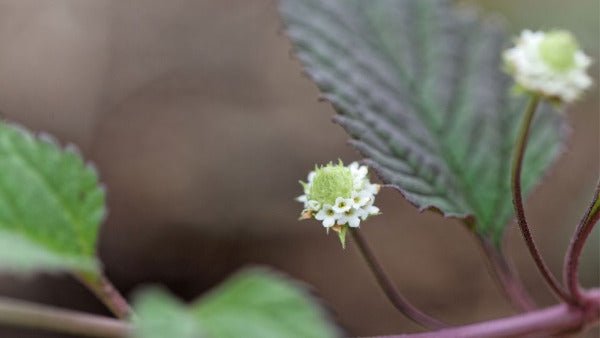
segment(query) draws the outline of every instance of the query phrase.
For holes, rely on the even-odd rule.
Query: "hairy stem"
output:
[[[490,271],[508,300],[509,300],[515,309],[522,311],[531,311],[537,308],[518,276],[512,265],[502,253],[494,245],[484,238],[478,237],[479,243],[487,258]]]
[[[544,261],[536,245],[530,230],[525,214],[522,197],[521,178],[522,167],[528,139],[531,123],[540,99],[539,95],[533,95],[525,110],[514,150],[512,161],[512,188],[513,202],[517,219],[520,229],[530,253],[537,267],[547,284],[556,295],[561,299],[572,304],[572,299],[562,287],[556,279]]]
[[[375,256],[359,229],[352,228],[350,231],[355,242],[360,252],[376,279],[379,285],[387,297],[397,310],[418,324],[426,328],[439,329],[449,326],[448,325],[422,312],[411,304],[401,295]]]
[[[103,302],[110,311],[119,319],[128,319],[132,314],[131,308],[127,301],[104,274],[100,272],[101,273],[76,273],[76,278],[92,292],[94,293],[99,300]]]
[[[10,326],[45,330],[49,331],[86,337],[109,338],[124,338],[130,335],[132,328],[130,324],[114,319],[72,311],[39,304],[5,298],[0,298],[0,324]]]
[[[600,319],[600,288],[587,292],[586,296],[590,303],[588,307],[573,307],[568,304],[560,304],[548,308],[514,316],[440,330],[426,333],[380,336],[379,338],[452,338],[458,337],[465,338],[510,337],[523,337],[527,336],[544,337],[570,333],[580,331],[590,326],[597,325]]]
[[[578,279],[579,261],[586,241],[600,217],[600,181],[599,181],[592,201],[584,216],[576,229],[571,241],[565,257],[564,272],[564,278],[565,284],[571,295],[579,305],[580,304],[586,303],[581,290]]]

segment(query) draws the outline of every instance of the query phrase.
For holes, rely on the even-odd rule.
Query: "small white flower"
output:
[[[579,49],[576,41],[571,34],[565,31],[539,32],[526,31],[522,32],[514,47],[505,51],[503,55],[507,70],[514,78],[518,86],[527,91],[541,95],[551,99],[557,99],[567,103],[571,102],[580,97],[581,93],[592,85],[592,81],[586,72],[591,63],[591,59]]]
[[[366,191],[362,190],[364,191],[359,191],[353,192],[351,199],[352,199],[352,207],[356,208],[360,208],[367,204],[371,200],[372,196],[372,194],[368,191]]]
[[[314,211],[319,211],[321,208],[321,203],[317,201],[313,200],[309,200],[306,205],[307,205],[307,209]]]
[[[360,217],[359,213],[356,208],[351,208],[345,212],[338,218],[337,223],[339,225],[347,225],[353,228],[355,228],[359,227],[360,223]]]
[[[368,168],[365,166],[360,166],[357,162],[353,162],[348,166],[352,173],[354,177],[361,180],[367,176],[368,172]]]
[[[363,209],[364,211],[365,209],[366,216],[364,216],[364,218],[365,220],[368,216],[377,215],[380,213],[380,209],[377,207],[373,205],[370,205]]]
[[[380,188],[380,185],[376,184],[372,184],[367,182],[364,187],[363,190],[374,196],[375,195],[379,192]]]
[[[349,198],[338,197],[335,201],[335,203],[332,208],[336,213],[343,213],[347,211],[351,208],[353,204],[353,199]]]
[[[340,216],[339,214],[334,211],[330,205],[323,205],[323,206],[319,212],[315,215],[315,219],[322,221],[323,226],[327,228],[332,227],[336,222]]]

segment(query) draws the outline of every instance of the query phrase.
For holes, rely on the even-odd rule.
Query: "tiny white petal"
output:
[[[363,189],[372,195],[376,195],[379,191],[380,190],[380,186],[377,184],[367,184]]]
[[[323,205],[323,206],[315,216],[315,219],[319,220],[323,220],[328,217],[331,217],[331,206],[327,205]]]
[[[368,207],[367,206],[366,211],[367,211],[369,215],[374,215],[379,214],[380,210],[378,207],[372,205]]]
[[[328,228],[334,226],[336,222],[336,218],[330,217],[326,218],[325,218],[322,223],[324,227]]]
[[[348,224],[349,226],[354,228],[359,227],[360,223],[360,218],[358,216],[348,219]]]
[[[309,200],[307,203],[307,208],[314,211],[317,211],[321,209],[321,203],[317,201],[313,200]]]

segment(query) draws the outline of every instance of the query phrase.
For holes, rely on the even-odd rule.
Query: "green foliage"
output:
[[[135,298],[134,307],[137,313],[137,338],[157,338],[170,337],[193,338],[201,337],[222,338],[235,338],[239,337],[254,338],[323,338],[338,336],[336,329],[326,323],[323,313],[310,297],[296,285],[284,278],[262,269],[248,269],[234,276],[208,295],[188,307],[184,306],[163,291],[156,289],[145,290]]]
[[[449,0],[281,0],[281,12],[296,53],[310,76],[339,113],[336,119],[352,137],[351,143],[366,157],[366,161],[378,174],[384,182],[397,188],[407,199],[421,210],[435,209],[447,216],[473,221],[477,232],[499,244],[506,225],[513,215],[509,184],[509,173],[511,152],[521,114],[525,106],[525,98],[514,96],[509,78],[501,70],[501,53],[509,41],[498,23],[480,21],[473,10],[453,8]],[[561,150],[564,127],[561,116],[545,105],[535,121],[524,165],[523,182],[524,191],[529,192]]]
[[[163,338],[167,337],[188,338],[197,338],[202,337],[200,328],[198,322],[184,304],[181,303],[168,293],[162,289],[154,287],[145,290],[137,297],[134,305],[136,312],[136,337],[145,338]]]
[[[41,139],[33,136],[26,130],[0,122],[0,269],[18,273],[28,273],[36,270],[53,271],[59,270],[82,271],[94,271],[99,267],[94,254],[99,225],[105,213],[104,202],[104,191],[99,187],[96,171],[86,165],[78,154],[71,149],[64,150],[47,137]]]

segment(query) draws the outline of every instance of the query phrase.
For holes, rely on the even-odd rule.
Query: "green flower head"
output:
[[[562,30],[558,30],[546,33],[539,46],[539,52],[542,59],[553,70],[562,72],[567,71],[575,67],[575,55],[579,48],[577,41],[570,32]]]
[[[334,205],[337,197],[347,198],[351,197],[354,186],[353,176],[351,170],[340,161],[336,166],[331,163],[315,169],[315,175],[308,194],[309,199],[317,201],[323,204]]]

